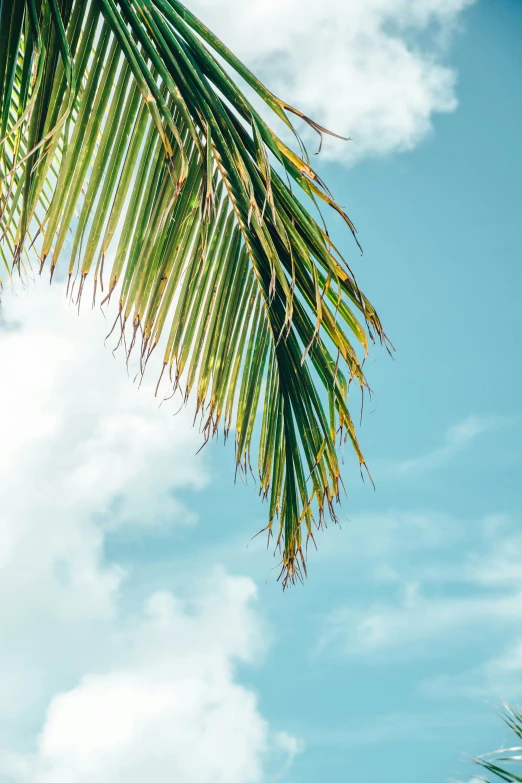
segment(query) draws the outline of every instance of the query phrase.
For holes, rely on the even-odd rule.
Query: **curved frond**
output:
[[[364,388],[363,362],[369,339],[385,340],[378,316],[321,224],[308,211],[321,203],[337,211],[355,237],[355,227],[314,172],[304,150],[299,156],[272,130],[253,105],[260,100],[293,132],[291,116],[299,116],[321,135],[327,131],[275,96],[178,0],[0,0],[0,253],[7,270],[26,273],[34,252],[52,277],[58,264],[68,264],[69,292],[79,304],[88,276],[93,280],[95,301],[115,303],[115,331],[128,353],[137,352],[142,372],[155,348],[163,352],[162,384],[187,396],[195,394],[204,437],[234,432],[237,469],[258,473],[261,495],[269,501],[268,534],[274,532],[283,552],[282,575],[285,584],[305,571],[304,544],[327,515],[334,518],[340,489],[339,446],[349,439],[361,465],[365,465],[348,407],[348,393],[352,382]],[[233,73],[246,82],[256,101],[238,88]],[[251,466],[252,449],[258,456]]]

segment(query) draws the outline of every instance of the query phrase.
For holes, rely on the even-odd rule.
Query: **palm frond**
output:
[[[349,439],[362,466],[366,466],[348,407],[348,393],[353,381],[364,389],[363,361],[371,338],[385,339],[379,318],[323,226],[308,211],[321,203],[337,211],[355,237],[355,228],[313,170],[304,150],[300,156],[270,128],[245,92],[252,91],[292,133],[291,114],[310,124],[321,136],[326,130],[274,95],[178,0],[0,0],[0,253],[8,273],[28,274],[33,252],[52,277],[60,259],[68,260],[69,293],[79,304],[89,276],[93,281],[94,301],[118,302],[114,329],[126,351],[139,356],[141,373],[156,346],[163,350],[162,383],[182,392],[184,401],[194,392],[204,437],[234,431],[237,469],[254,472],[249,455],[255,444],[261,496],[268,500],[268,536],[274,531],[283,550],[282,575],[284,585],[305,573],[305,543],[328,516],[334,518],[340,490],[339,447]],[[231,76],[233,72],[248,84],[242,91]]]
[[[475,763],[488,773],[494,779],[498,778],[508,783],[522,783],[522,774],[516,774],[516,767],[521,773],[522,751],[522,745],[516,745],[500,749],[491,753],[485,754],[474,759]],[[517,740],[522,741],[522,714],[516,709],[507,704],[505,704],[501,714],[503,720],[511,732],[516,736]]]

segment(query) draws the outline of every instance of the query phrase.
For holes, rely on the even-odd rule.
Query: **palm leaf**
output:
[[[339,447],[349,439],[361,465],[365,465],[348,408],[348,394],[352,381],[364,389],[363,363],[369,338],[385,340],[379,318],[322,225],[307,210],[322,202],[340,214],[355,238],[355,229],[312,168],[304,150],[300,156],[272,131],[245,92],[253,93],[293,133],[291,114],[310,124],[321,135],[327,131],[272,94],[179,0],[0,0],[0,253],[8,274],[28,275],[34,251],[52,276],[60,259],[68,261],[69,293],[79,305],[88,277],[92,278],[94,301],[118,303],[114,328],[128,355],[135,350],[142,372],[157,345],[163,350],[162,384],[181,391],[184,401],[194,392],[204,438],[234,431],[237,468],[251,472],[250,450],[255,446],[261,495],[269,501],[268,536],[274,531],[283,550],[282,573],[284,585],[305,573],[305,543],[335,510],[340,488]],[[233,73],[247,83],[246,92],[238,89]]]
[[[522,748],[519,744],[514,746],[500,749],[492,753],[485,754],[474,759],[475,763],[487,772],[494,779],[498,778],[508,783],[522,783],[522,775],[516,773],[512,767],[519,767],[519,773],[522,760]],[[516,709],[505,703],[501,716],[507,726],[515,735],[518,740],[522,740],[522,714]]]

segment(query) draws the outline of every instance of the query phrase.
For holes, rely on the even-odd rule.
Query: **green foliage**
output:
[[[500,779],[508,783],[522,783],[522,776],[516,774],[513,768],[519,767],[522,760],[522,746],[514,746],[497,750],[492,753],[486,754],[475,759],[476,763],[487,772],[491,774],[488,779]],[[514,733],[518,740],[522,740],[522,714],[515,709],[506,704],[501,716],[509,729]]]
[[[386,340],[378,317],[322,225],[307,211],[322,202],[340,214],[355,237],[355,228],[313,170],[304,150],[298,156],[266,123],[230,74],[234,71],[292,133],[291,114],[310,124],[321,135],[327,131],[272,94],[216,37],[177,0],[0,0],[0,254],[8,274],[28,275],[32,252],[52,277],[59,260],[68,255],[70,292],[79,304],[88,275],[103,306],[117,300],[116,332],[127,352],[139,354],[141,373],[157,345],[164,351],[162,379],[186,398],[194,392],[205,438],[234,431],[237,469],[253,472],[249,457],[255,445],[261,496],[269,501],[268,536],[273,528],[283,552],[282,575],[284,585],[305,571],[305,543],[328,516],[334,518],[340,490],[339,447],[349,439],[362,466],[366,467],[348,408],[348,392],[354,382],[364,390],[363,364],[370,339]]]

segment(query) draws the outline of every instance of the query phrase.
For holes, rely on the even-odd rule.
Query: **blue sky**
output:
[[[241,783],[277,780],[306,783],[323,779],[436,783],[451,777],[467,780],[474,771],[461,755],[492,750],[507,738],[490,705],[522,698],[521,455],[520,268],[522,158],[520,154],[522,4],[514,1],[389,3],[389,23],[408,47],[436,63],[416,104],[406,96],[400,122],[387,102],[390,86],[368,68],[359,75],[366,90],[374,84],[381,115],[370,125],[363,97],[354,95],[354,124],[367,132],[362,153],[325,152],[317,166],[356,224],[365,252],[362,260],[340,225],[331,224],[398,350],[393,361],[377,347],[367,370],[375,396],[364,417],[360,437],[378,489],[362,483],[356,466],[347,453],[342,524],[317,536],[319,551],[310,553],[308,583],[282,593],[263,540],[248,541],[266,522],[255,486],[234,485],[232,450],[215,443],[195,458],[198,441],[187,415],[158,411],[147,389],[135,390],[103,345],[104,325],[96,313],[79,320],[59,304],[61,294],[43,288],[4,298],[5,322],[0,334],[0,358],[8,373],[0,396],[7,442],[0,459],[7,487],[0,544],[1,621],[6,641],[0,652],[0,781],[50,783],[133,780]],[[411,8],[436,16],[436,37],[430,21],[413,31],[400,27]],[[295,94],[321,109],[321,99],[292,82]],[[368,38],[368,19],[357,10],[356,21]],[[451,67],[458,76],[455,87],[441,69]],[[270,71],[260,49],[253,64]],[[350,117],[350,96],[343,96],[344,116]]]

